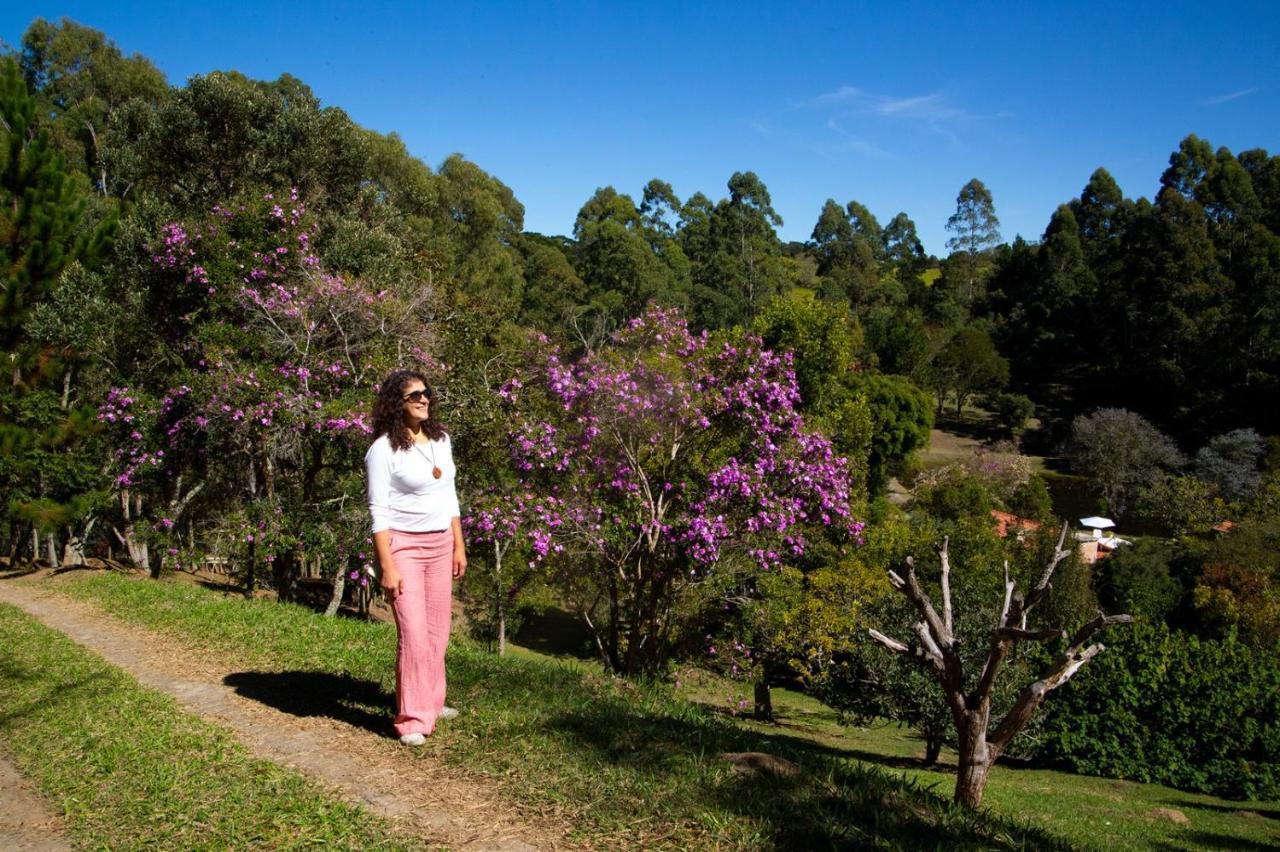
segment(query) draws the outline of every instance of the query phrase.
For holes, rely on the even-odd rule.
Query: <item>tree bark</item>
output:
[[[331,598],[324,612],[324,617],[331,617],[335,616],[341,604],[345,592],[346,568],[340,565],[333,580]]]
[[[763,677],[754,684],[754,718],[759,721],[770,722],[775,721],[774,713],[771,698],[771,690],[767,680]]]
[[[941,732],[928,731],[925,736],[925,745],[924,766],[934,766],[938,761],[944,740]]]
[[[957,780],[954,792],[954,801],[974,809],[980,806],[989,770],[997,754],[987,743],[987,713],[979,711],[970,711],[957,723],[959,743]]]
[[[506,612],[505,603],[506,593],[502,585],[502,561],[504,549],[500,541],[494,541],[495,573],[495,611],[497,626],[497,652],[500,657],[505,655],[506,641]]]

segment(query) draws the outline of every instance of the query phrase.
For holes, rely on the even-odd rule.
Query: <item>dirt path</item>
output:
[[[65,834],[60,820],[51,813],[48,804],[35,794],[25,780],[8,760],[0,755],[0,849],[16,852],[63,852],[73,849]]]
[[[140,682],[174,697],[188,711],[230,730],[254,755],[295,769],[337,792],[339,796],[403,825],[428,844],[463,850],[523,850],[568,848],[565,826],[536,813],[523,813],[482,780],[465,776],[425,750],[409,751],[394,740],[326,718],[293,716],[237,694],[223,679],[240,668],[205,654],[194,660],[190,654],[167,652],[174,641],[123,623],[89,605],[61,595],[36,578],[0,581],[0,601],[15,605],[136,677]],[[10,848],[0,823],[0,848]]]

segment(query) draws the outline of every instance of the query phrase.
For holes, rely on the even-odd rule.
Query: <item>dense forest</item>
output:
[[[460,153],[429,167],[396,137],[363,129],[293,76],[258,82],[231,70],[198,75],[174,88],[145,56],[124,56],[104,34],[73,23],[35,21],[0,70],[0,343],[7,370],[0,396],[0,544],[10,563],[79,564],[92,557],[160,573],[226,563],[248,592],[264,586],[290,601],[304,575],[333,581],[334,607],[370,582],[362,474],[372,388],[393,366],[412,365],[433,377],[456,446],[474,566],[463,592],[477,633],[498,641],[530,607],[558,604],[583,617],[603,665],[623,674],[659,674],[672,659],[694,657],[757,685],[757,712],[767,716],[769,684],[797,681],[853,719],[894,717],[918,727],[933,757],[948,734],[946,709],[922,678],[867,641],[866,628],[906,623],[884,571],[949,535],[963,630],[991,624],[1004,561],[1027,578],[1042,564],[1051,537],[1000,538],[990,521],[993,508],[1053,527],[1066,512],[1048,486],[1066,478],[1086,489],[1092,508],[1152,532],[1092,569],[1070,560],[1047,601],[1046,619],[1070,626],[1102,608],[1139,616],[1023,737],[1022,755],[1084,770],[1252,797],[1280,792],[1280,663],[1280,405],[1280,158],[1258,148],[1234,153],[1190,134],[1177,145],[1152,199],[1127,197],[1104,167],[1048,217],[1040,240],[1002,241],[995,199],[978,178],[959,189],[946,258],[927,255],[907,211],[882,222],[857,199],[815,201],[811,239],[784,243],[765,180],[747,169],[683,200],[659,177],[642,187],[602,187],[584,201],[569,235],[527,233],[514,192]],[[935,422],[986,429],[989,449],[943,468],[918,462]],[[895,478],[910,490],[905,508],[885,498]],[[1036,651],[1007,664],[1019,673],[1037,666]]]

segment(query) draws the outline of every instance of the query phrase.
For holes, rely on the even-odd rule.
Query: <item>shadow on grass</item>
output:
[[[98,673],[74,682],[69,681],[47,687],[41,696],[0,713],[0,731],[6,731],[15,721],[40,712],[52,702],[67,702],[73,695],[83,692],[94,693],[100,690],[99,683],[108,677],[102,673]],[[34,675],[18,666],[7,663],[0,667],[0,685],[8,690],[5,680],[12,682],[18,681],[39,682],[44,675]]]
[[[1181,837],[1186,840],[1184,844],[1165,842],[1156,843],[1153,848],[1161,850],[1187,850],[1196,849],[1243,850],[1280,849],[1280,844],[1274,843],[1260,845],[1258,841],[1229,836],[1213,832],[1188,830]]]
[[[315,671],[256,672],[233,672],[224,678],[224,683],[241,695],[295,716],[328,718],[383,736],[390,734],[392,718],[389,712],[376,712],[369,707],[394,707],[394,695],[387,692],[376,682],[354,678],[349,675]]]
[[[1238,815],[1244,818],[1259,818],[1271,820],[1280,820],[1280,810],[1268,809],[1263,809],[1263,803],[1245,800],[1240,801],[1237,806],[1190,802],[1183,800],[1166,800],[1167,805],[1184,811],[1199,810]]]
[[[527,649],[551,656],[568,656],[580,659],[599,659],[590,633],[575,614],[558,609],[548,609],[540,613],[534,613],[526,616],[517,634],[512,637],[512,641]]]
[[[971,439],[983,443],[991,443],[1009,438],[1008,431],[993,419],[970,414],[961,418],[957,418],[953,409],[945,413],[935,423],[935,428],[965,438]]]
[[[699,798],[698,812],[717,811],[758,824],[775,847],[793,849],[900,848],[1007,848],[1068,849],[1068,843],[1042,830],[996,817],[986,812],[974,814],[955,805],[929,783],[898,778],[873,767],[847,760],[848,752],[786,735],[772,735],[739,729],[707,716],[678,717],[644,712],[617,702],[598,701],[592,706],[566,711],[549,718],[545,724],[586,754],[639,775],[644,786]],[[791,777],[737,772],[723,754],[759,751],[797,764],[799,772]]]

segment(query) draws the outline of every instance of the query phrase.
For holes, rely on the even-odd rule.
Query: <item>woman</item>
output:
[[[437,718],[453,718],[458,712],[444,705],[446,686],[444,658],[449,635],[452,594],[451,581],[463,577],[467,563],[461,527],[450,438],[433,411],[432,394],[423,374],[399,369],[385,379],[376,397],[373,421],[375,441],[366,453],[367,482],[374,544],[380,570],[380,587],[393,606],[398,633],[396,680],[397,710],[394,727],[404,745],[421,745],[434,729]]]

